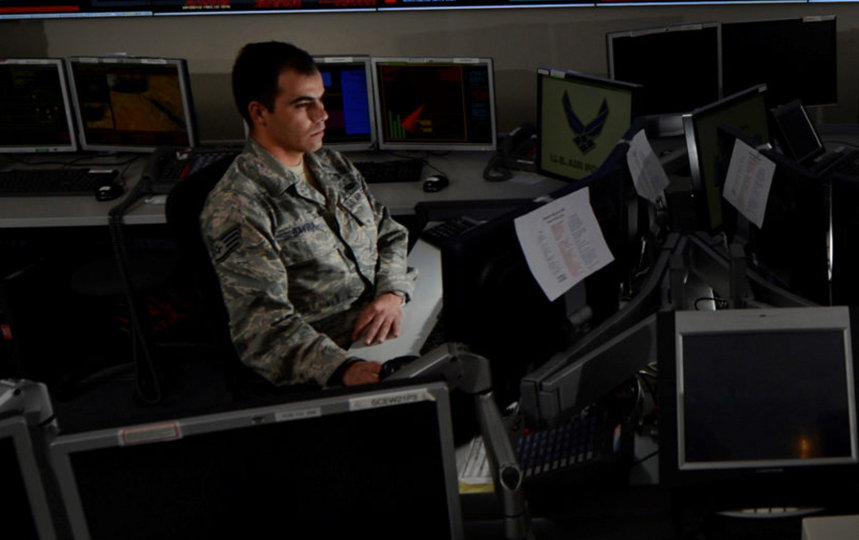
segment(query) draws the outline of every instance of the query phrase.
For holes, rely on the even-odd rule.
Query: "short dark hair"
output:
[[[234,99],[241,115],[248,122],[248,126],[253,127],[247,107],[251,101],[257,101],[263,104],[269,111],[273,110],[278,90],[278,80],[282,70],[291,69],[303,75],[311,75],[319,71],[310,54],[292,44],[274,41],[250,43],[242,48],[234,63],[232,73],[232,83]]]

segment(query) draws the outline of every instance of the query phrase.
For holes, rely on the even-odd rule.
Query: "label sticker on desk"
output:
[[[177,421],[172,422],[121,429],[119,433],[119,445],[124,446],[161,442],[169,440],[174,440],[182,438],[181,427]]]
[[[357,397],[349,400],[349,410],[352,411],[413,403],[424,401],[435,401],[435,398],[426,388],[411,390],[401,391]]]
[[[279,411],[275,413],[275,421],[280,422],[287,421],[300,420],[308,418],[312,418],[321,416],[321,410],[318,406],[311,408],[307,408],[296,410]]]

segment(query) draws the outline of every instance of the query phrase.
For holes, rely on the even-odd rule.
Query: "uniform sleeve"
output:
[[[378,233],[377,247],[379,256],[376,271],[375,291],[377,296],[389,292],[397,292],[404,293],[407,298],[411,298],[414,292],[418,271],[414,268],[409,268],[407,263],[408,249],[408,229],[393,219],[388,209],[375,199],[363,179],[361,181],[373,211]],[[360,173],[355,172],[360,178]]]
[[[267,207],[246,194],[233,192],[218,192],[209,200],[201,217],[202,233],[207,242],[210,256],[219,279],[230,322],[231,335],[238,354],[244,363],[276,385],[311,382],[324,386],[338,367],[349,358],[348,354],[327,336],[316,331],[296,310],[288,298],[287,271],[279,256]]]

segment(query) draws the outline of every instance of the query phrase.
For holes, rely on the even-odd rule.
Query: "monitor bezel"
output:
[[[376,124],[374,85],[374,77],[371,57],[367,55],[314,55],[314,60],[320,70],[326,65],[363,65],[365,71],[367,98],[369,116],[368,120],[370,128],[369,141],[328,143],[323,140],[323,145],[327,148],[342,152],[372,150],[376,148],[378,138]]]
[[[776,133],[782,146],[786,148],[788,152],[782,152],[795,159],[798,164],[807,165],[819,157],[826,153],[824,144],[806,109],[800,100],[794,100],[785,104],[770,108],[769,112],[776,128]],[[784,124],[784,119],[792,113],[799,114],[803,123],[805,130],[805,135],[811,137],[815,144],[815,148],[803,155],[799,155],[798,148],[792,145],[790,138],[787,134],[788,130]]]
[[[535,156],[536,172],[541,175],[569,182],[580,182],[585,180],[600,169],[602,165],[594,171],[584,174],[581,178],[575,179],[559,173],[545,169],[542,164],[543,151],[542,144],[543,117],[542,112],[542,87],[543,81],[546,77],[559,78],[566,80],[575,80],[589,84],[605,86],[615,90],[627,91],[631,92],[631,110],[630,127],[639,114],[642,85],[620,81],[567,69],[560,69],[541,67],[536,70],[537,82],[537,109],[536,113],[537,119],[536,125],[537,129],[537,147]],[[608,153],[606,161],[610,159],[612,152]],[[621,141],[613,141],[612,148],[615,144]]]
[[[0,60],[0,65],[49,65],[54,66],[58,77],[60,90],[65,110],[66,126],[70,135],[70,144],[25,145],[0,146],[0,153],[53,153],[74,152],[78,150],[77,127],[73,110],[73,102],[70,92],[70,85],[67,79],[65,62],[59,58],[8,58]]]
[[[184,118],[187,128],[188,144],[178,146],[190,148],[199,146],[197,131],[196,114],[191,90],[190,77],[186,60],[181,58],[150,57],[108,56],[71,56],[66,58],[66,62],[69,79],[70,94],[75,112],[75,120],[79,135],[80,148],[85,151],[106,152],[134,152],[149,153],[154,152],[158,145],[153,146],[143,145],[114,144],[91,141],[87,140],[87,132],[80,105],[75,77],[75,65],[82,63],[92,64],[133,65],[152,65],[171,66],[176,69],[184,114]]]
[[[408,150],[441,152],[456,151],[495,151],[497,147],[497,113],[494,66],[494,60],[490,57],[407,57],[373,56],[371,59],[373,75],[374,95],[374,105],[376,118],[378,149],[383,150]],[[487,142],[472,143],[444,142],[434,142],[426,143],[411,141],[400,142],[387,140],[382,126],[384,121],[381,100],[381,86],[378,82],[380,65],[389,63],[410,64],[415,66],[452,64],[457,65],[481,65],[486,67],[488,75],[491,140]]]
[[[24,416],[14,416],[0,420],[0,438],[11,438],[17,457],[37,533],[40,540],[53,540],[57,539],[51,508],[48,502],[47,493],[43,480],[36,454],[35,442],[29,431],[29,426]]]
[[[56,476],[63,505],[66,511],[72,536],[75,540],[91,540],[83,505],[79,495],[71,458],[75,453],[134,444],[168,444],[173,440],[216,432],[284,422],[293,422],[381,407],[390,407],[422,401],[431,402],[435,406],[442,464],[444,469],[447,505],[451,539],[461,540],[464,534],[459,495],[449,388],[446,383],[439,381],[414,381],[404,380],[361,388],[309,394],[282,403],[147,423],[59,435],[50,444],[49,457]]]

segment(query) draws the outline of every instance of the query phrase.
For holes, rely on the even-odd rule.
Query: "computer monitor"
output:
[[[278,403],[145,424],[64,434],[52,441],[50,451],[74,540],[103,539],[271,538],[285,535],[308,538],[338,538],[345,537],[461,539],[463,534],[452,434],[449,393],[445,382],[407,380],[348,390],[332,390]]]
[[[840,488],[855,480],[859,462],[851,317],[847,306],[663,312],[659,332],[660,482],[670,487],[701,486],[709,500],[735,508],[825,506],[846,490]]]
[[[315,60],[322,76],[325,90],[323,101],[328,115],[323,145],[338,151],[369,150],[374,148],[376,144],[375,115],[373,109],[373,99],[372,68],[369,56],[316,56]]]
[[[16,415],[0,419],[0,477],[3,483],[4,501],[0,508],[0,523],[5,537],[26,540],[52,540],[56,538],[54,524],[39,463],[36,454],[36,442],[32,436],[29,425],[23,416]]]
[[[617,145],[616,150],[598,172],[579,182],[570,184],[548,196],[554,200],[587,187],[591,207],[614,260],[551,302],[532,274],[515,230],[515,219],[541,207],[546,201],[531,201],[470,229],[444,243],[441,248],[443,305],[441,320],[446,339],[463,343],[491,361],[496,396],[502,406],[518,398],[520,379],[617,311],[620,302],[622,285],[631,267],[630,247],[635,244],[637,223],[629,223],[628,207],[637,201],[625,161],[626,145]]]
[[[758,85],[732,95],[683,115],[683,125],[687,151],[689,158],[693,192],[698,200],[696,208],[700,217],[699,229],[713,233],[725,231],[730,233],[734,224],[723,221],[722,190],[727,163],[720,158],[719,126],[730,126],[747,135],[759,145],[770,142],[770,137],[766,99],[766,85]]]
[[[617,81],[566,70],[539,68],[537,72],[537,170],[541,174],[569,181],[581,180],[597,171],[603,164],[627,131],[638,112],[638,93],[642,88],[638,85]]]
[[[793,159],[798,163],[804,165],[809,165],[817,158],[826,153],[825,147],[814,125],[801,101],[797,99],[775,107],[770,108],[770,112],[773,123],[775,138],[778,142],[780,148],[785,155]]]
[[[700,23],[610,32],[606,34],[608,73],[610,78],[643,85],[642,113],[661,120],[664,134],[673,134],[680,131],[679,115],[716,101],[721,97],[719,22]]]
[[[71,152],[77,150],[76,137],[71,104],[62,59],[33,58],[23,59],[0,59],[0,153],[26,153]]]
[[[192,147],[197,145],[196,121],[186,60],[182,59],[159,58],[105,57],[71,57],[67,59],[81,147],[85,151],[110,151],[150,152],[160,146]]]
[[[759,151],[763,159],[770,161],[775,167],[766,202],[762,227],[749,223],[743,232],[744,246],[749,265],[766,280],[811,302],[823,305],[832,303],[829,275],[833,266],[831,230],[833,223],[830,217],[828,186],[826,181],[795,160],[772,148],[762,147]],[[722,155],[729,159],[737,139],[753,147],[757,140],[734,128],[722,126],[719,130],[720,145],[724,148]],[[723,208],[727,226],[738,213],[727,203]]]
[[[728,95],[757,84],[765,84],[768,89],[768,99],[771,106],[781,105],[798,98],[806,105],[827,105],[838,103],[836,17],[831,15],[783,19],[725,22],[721,24],[722,40],[722,66],[724,95]]]
[[[469,150],[490,151],[496,148],[496,116],[493,60],[489,58],[405,58],[373,57],[372,62],[374,71],[376,122],[378,129],[379,148],[383,150],[409,150],[450,151]]]

